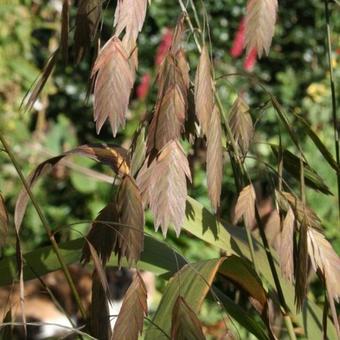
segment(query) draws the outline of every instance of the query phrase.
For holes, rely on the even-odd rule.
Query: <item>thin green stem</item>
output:
[[[69,271],[65,262],[61,254],[59,249],[58,244],[55,239],[47,220],[39,205],[32,192],[23,174],[11,148],[2,134],[0,132],[0,140],[4,147],[24,186],[36,211],[49,238],[53,249],[56,255],[64,273],[66,279],[71,289],[80,311],[82,315],[82,317],[86,318],[86,313],[84,308],[81,302],[80,297],[77,291]]]
[[[198,40],[197,36],[197,32],[194,28],[191,21],[186,8],[182,0],[178,0],[180,6],[183,13],[184,11],[186,18],[186,19],[188,23],[190,29],[193,35],[195,42],[196,45],[200,53],[201,53],[201,46]]]
[[[331,37],[330,18],[330,14],[328,5],[328,0],[324,0],[325,10],[326,26],[327,46],[328,64],[330,76],[330,81],[332,104],[332,116],[334,132],[334,141],[335,145],[336,159],[338,166],[340,166],[340,155],[339,128],[337,122],[337,110],[336,93],[333,68],[332,61],[332,54]],[[340,218],[340,173],[337,171],[337,177],[338,199],[338,206],[339,220]]]

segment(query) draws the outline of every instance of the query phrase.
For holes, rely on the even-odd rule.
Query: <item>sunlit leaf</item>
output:
[[[153,318],[153,322],[146,332],[146,339],[167,339],[165,334],[170,335],[171,327],[171,322],[169,316],[172,312],[179,295],[183,298],[194,313],[198,314],[201,306],[206,296],[210,290],[216,274],[220,271],[221,275],[240,285],[243,290],[246,286],[246,291],[257,299],[262,304],[266,304],[266,298],[264,290],[257,276],[254,272],[244,260],[235,256],[230,257],[202,261],[186,265],[182,269],[177,272],[169,282],[164,292],[162,299],[156,312]]]
[[[144,283],[141,277],[137,271],[137,273],[133,281],[125,294],[124,300],[115,325],[113,332],[112,340],[137,340],[140,333],[142,333],[144,320],[144,316],[147,315],[148,308],[147,307],[147,291]]]
[[[185,216],[185,202],[187,198],[187,190],[186,177],[191,181],[191,176],[188,162],[185,154],[179,142],[177,141],[171,141],[163,147],[158,156],[149,165],[149,159],[146,160],[138,175],[137,182],[141,192],[143,200],[145,205],[149,205],[154,216],[154,222],[156,231],[160,226],[165,237],[169,226],[172,223],[178,236]]]
[[[171,316],[176,301],[179,296],[183,297],[194,313],[199,313],[200,308],[206,296],[210,289],[211,285],[220,266],[224,259],[217,259],[198,262],[193,264],[187,265],[177,272],[169,282],[163,294],[162,299],[153,318],[153,322],[146,331],[145,338],[147,340],[160,339],[158,340],[167,339],[166,334],[170,337],[171,327]],[[158,327],[154,327],[155,323]]]
[[[202,326],[196,314],[185,301],[184,297],[178,296],[173,309],[172,314],[171,339],[182,340],[186,340],[190,339],[195,340],[204,340],[205,338],[202,330]]]
[[[254,49],[256,50],[259,57],[263,56],[263,51],[268,56],[270,47],[274,33],[277,14],[278,3],[277,0],[248,0],[246,12],[245,23],[245,43],[247,50],[247,55]]]
[[[220,274],[242,289],[244,292],[248,293],[250,297],[255,300],[260,307],[261,311],[266,307],[267,301],[267,297],[261,281],[259,277],[253,268],[251,262],[245,259],[235,255],[231,255],[224,260],[219,269],[219,274]]]
[[[128,107],[129,100],[134,81],[134,70],[131,66],[128,55],[120,40],[116,37],[112,37],[103,47],[100,51],[92,70],[91,77],[95,79],[94,90],[94,119],[96,123],[96,129],[98,134],[106,120],[109,119],[113,136],[116,136],[118,129],[125,125],[125,117]]]

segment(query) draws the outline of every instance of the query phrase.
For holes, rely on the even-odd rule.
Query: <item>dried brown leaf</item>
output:
[[[233,223],[235,224],[239,222],[242,217],[247,228],[251,228],[256,224],[255,213],[256,194],[252,184],[247,185],[249,186],[244,187],[240,193],[235,207]]]
[[[209,126],[214,105],[214,93],[212,77],[211,70],[211,63],[209,54],[207,46],[203,46],[198,66],[196,71],[195,84],[195,103],[196,113],[197,117],[202,129],[203,134],[207,135],[209,131]]]
[[[144,211],[141,194],[133,178],[129,176],[125,176],[120,186],[117,201],[117,205],[120,225],[119,232],[117,236],[117,242],[114,249],[118,256],[118,262],[120,262],[121,257],[126,257],[129,263],[136,262],[140,259],[140,255],[144,248]]]
[[[204,340],[205,338],[202,329],[201,323],[196,314],[186,302],[182,296],[178,296],[173,309],[172,316],[171,335],[171,339],[182,340],[188,340],[186,339],[195,340]]]
[[[127,39],[131,41],[136,41],[138,35],[142,28],[145,19],[147,7],[147,0],[118,0],[116,9],[115,14],[114,25],[116,28],[115,35],[118,37],[125,29],[125,34]]]
[[[40,177],[44,175],[54,168],[65,156],[77,154],[83,155],[107,165],[111,166],[118,174],[125,175],[129,173],[129,162],[127,158],[127,151],[123,148],[112,145],[103,145],[95,144],[93,145],[89,144],[80,146],[65,153],[47,160],[39,164],[33,172],[32,172],[27,179],[28,184],[31,189]],[[27,192],[24,188],[20,193],[17,200],[15,209],[14,218],[15,226],[19,231],[27,206],[29,197]]]
[[[220,118],[220,113],[216,105],[212,113],[209,124],[209,129],[207,135],[207,167],[208,189],[210,199],[213,207],[216,211],[220,205],[220,199],[222,182],[223,160],[222,137],[222,132]]]
[[[127,291],[124,298],[123,303],[116,322],[114,327],[112,340],[138,340],[138,336],[142,333],[143,328],[144,316],[147,315],[147,291],[144,283],[138,271],[133,281]]]
[[[106,264],[110,257],[112,253],[114,247],[117,241],[117,236],[119,229],[119,222],[117,209],[116,204],[111,202],[107,206],[102,209],[95,220],[93,221],[92,226],[86,238],[88,242],[84,243],[81,261],[86,263],[90,261],[91,255],[91,249],[90,245],[95,249],[103,264]]]
[[[233,104],[232,108],[231,108],[229,121],[230,127],[236,142],[239,146],[244,156],[247,152],[254,134],[254,130],[251,116],[249,113],[249,108],[247,104],[241,96],[239,95]]]
[[[98,27],[101,20],[102,8],[102,0],[80,0],[79,3],[76,18],[76,22],[74,38],[74,51],[76,63],[79,63],[83,58],[89,49],[97,34]]]
[[[278,251],[281,269],[284,276],[291,282],[293,282],[294,274],[294,259],[293,255],[294,241],[294,233],[295,217],[293,212],[291,208],[289,208],[285,218],[283,222],[283,227],[281,233],[281,238],[280,247]]]
[[[174,140],[165,145],[157,157],[149,165],[149,159],[146,160],[138,175],[137,182],[141,192],[144,204],[149,205],[153,213],[155,220],[154,224],[157,231],[160,225],[164,236],[166,236],[169,225],[173,224],[177,235],[179,235],[185,215],[185,204],[187,196],[186,176],[191,182],[191,176],[188,162],[183,149],[178,141]]]
[[[4,199],[1,193],[0,194],[0,247],[5,245],[8,232],[8,224],[9,222],[7,210],[5,204]]]
[[[118,174],[122,175],[122,176],[130,174],[130,163],[128,154],[127,150],[121,147],[115,145],[109,144],[85,144],[76,148],[65,153],[65,155],[70,155],[74,154],[78,155],[82,155],[109,166]]]
[[[334,301],[335,302],[339,303],[340,297],[340,259],[330,244],[326,239],[322,233],[312,228],[308,228],[307,234],[308,244],[308,252],[313,268],[315,271],[319,270],[324,278],[326,285],[328,298],[334,323],[336,328],[338,337],[340,337],[340,332],[337,314]]]
[[[104,289],[100,279],[96,271],[94,271],[92,281],[92,294],[90,312],[90,325],[91,335],[99,339],[111,339],[112,333],[111,328],[109,307],[108,304],[107,294]]]
[[[95,77],[94,92],[94,119],[96,123],[96,129],[98,134],[106,120],[109,119],[113,135],[116,136],[117,132],[120,127],[125,125],[125,115],[127,111],[131,91],[134,81],[135,72],[130,63],[129,56],[121,42],[117,37],[112,37],[103,47],[99,53],[92,70],[91,77]]]
[[[254,48],[260,58],[263,54],[264,51],[267,56],[268,55],[273,36],[274,34],[276,18],[277,14],[278,2],[277,0],[248,0],[245,21],[245,43],[248,55]]]

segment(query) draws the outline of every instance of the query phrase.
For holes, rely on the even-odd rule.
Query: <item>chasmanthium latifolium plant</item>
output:
[[[172,39],[157,70],[153,85],[157,93],[151,110],[143,117],[128,150],[114,144],[117,133],[126,126],[130,100],[138,70],[138,39],[152,1],[142,0],[119,0],[115,3],[99,0],[78,0],[75,18],[71,15],[74,2],[63,0],[60,45],[48,61],[40,77],[26,98],[26,108],[32,108],[57,62],[79,63],[95,54],[90,75],[93,98],[93,117],[99,137],[103,124],[110,124],[114,143],[82,145],[40,164],[27,179],[27,184],[18,197],[14,218],[16,229],[19,233],[28,202],[32,197],[29,193],[39,178],[68,157],[75,155],[85,156],[111,167],[115,175],[113,182],[117,189],[94,221],[81,248],[83,263],[94,262],[93,300],[108,296],[103,269],[108,263],[139,268],[162,268],[171,277],[155,314],[148,319],[147,294],[143,279],[138,273],[127,292],[114,329],[110,329],[109,316],[105,314],[103,326],[92,322],[89,332],[94,336],[101,334],[100,327],[107,327],[106,337],[114,339],[137,339],[143,331],[144,319],[149,320],[145,332],[146,339],[205,339],[199,316],[200,308],[207,294],[223,308],[224,313],[258,338],[265,339],[306,337],[312,339],[315,334],[331,337],[340,336],[336,305],[340,295],[340,259],[322,233],[322,222],[306,201],[304,193],[307,187],[324,195],[335,194],[309,164],[299,143],[299,139],[290,122],[292,118],[256,75],[242,72],[233,75],[247,78],[267,95],[269,104],[277,114],[277,121],[288,133],[297,153],[289,152],[282,144],[270,146],[277,163],[267,167],[275,180],[270,219],[265,222],[260,213],[261,202],[246,166],[247,156],[255,157],[251,152],[256,134],[252,114],[244,93],[240,91],[232,107],[226,107],[219,90],[219,79],[229,76],[217,74],[214,65],[214,44],[209,31],[209,20],[214,20],[206,10],[205,1],[178,1],[178,20],[173,24]],[[270,64],[270,46],[274,35],[278,9],[278,0],[248,0],[245,11],[242,45],[248,56],[265,57]],[[166,249],[156,257],[151,245],[164,249],[165,244],[144,233],[144,212],[150,208],[156,232],[160,228],[165,239],[171,227],[179,238],[182,229],[222,250],[223,257],[189,264],[175,249],[169,259],[169,264],[165,264]],[[187,156],[196,139],[202,139],[206,147],[206,172],[208,193],[214,214],[188,196],[187,185],[193,180]],[[232,168],[237,196],[232,220],[237,228],[222,221],[231,219],[221,207],[222,182],[228,167]],[[294,119],[304,126],[304,131],[338,176],[340,166],[304,118],[294,112]],[[323,311],[306,297],[310,269],[317,273],[325,288],[325,307]],[[232,283],[249,298],[252,314],[233,302],[215,281],[216,277]],[[102,16],[106,6],[116,6],[112,35],[106,42],[101,40]],[[189,65],[186,53],[188,39],[195,43],[198,65]],[[7,234],[7,214],[1,198],[0,212],[1,234]],[[291,176],[299,182],[300,191],[297,195],[288,184],[286,176]],[[94,301],[90,315],[108,313],[108,308],[104,309]],[[275,329],[273,311],[276,307],[275,316],[283,321],[284,326]],[[226,322],[225,334],[233,334],[232,325]],[[274,243],[269,237],[269,228],[276,230]],[[75,22],[74,28],[68,23]]]

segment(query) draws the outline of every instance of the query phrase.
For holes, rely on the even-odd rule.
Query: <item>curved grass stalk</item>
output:
[[[11,148],[2,134],[0,132],[0,140],[10,159],[12,163],[15,168],[17,173],[27,192],[37,213],[48,236],[50,240],[53,249],[61,266],[63,272],[73,294],[79,309],[81,313],[82,317],[86,318],[86,313],[69,271],[59,249],[58,243],[57,243],[47,220],[39,205],[32,192],[23,174]]]

